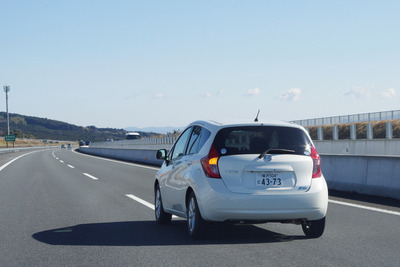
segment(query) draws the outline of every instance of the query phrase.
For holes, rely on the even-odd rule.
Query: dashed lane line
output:
[[[94,180],[98,180],[98,178],[87,173],[84,173],[82,174]],[[54,150],[52,154],[60,163],[64,163],[64,161],[62,160],[58,160],[60,159],[54,154]],[[72,169],[76,169],[75,168],[73,165],[67,164],[68,167]]]
[[[131,194],[126,194],[126,196],[138,202],[151,209],[154,210],[154,204],[152,204],[135,196]]]
[[[126,196],[132,199],[153,210],[155,209],[154,206],[154,204],[148,202],[131,194],[126,194]],[[172,218],[175,219],[179,218],[178,216],[172,215]]]
[[[98,180],[98,178],[91,175],[87,173],[83,173],[84,175],[94,180]]]

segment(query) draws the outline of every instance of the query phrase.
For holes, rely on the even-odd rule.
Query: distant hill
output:
[[[129,127],[123,128],[128,131],[143,132],[150,132],[162,134],[173,133],[184,129],[184,127],[150,127],[142,128],[131,126]]]
[[[123,140],[127,131],[123,129],[105,128],[99,128],[92,126],[82,127],[59,121],[47,119],[48,118],[41,118],[10,113],[10,134],[15,134],[19,138],[24,138],[41,139],[75,141],[80,140],[96,142],[106,141],[108,139],[119,140]],[[7,134],[7,116],[5,112],[0,112],[0,135],[3,136]],[[139,132],[142,137],[148,137],[156,135],[155,133]]]

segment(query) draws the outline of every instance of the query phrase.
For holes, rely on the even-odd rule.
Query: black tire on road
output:
[[[195,192],[191,192],[188,199],[187,204],[187,226],[188,232],[191,238],[196,239],[203,238],[206,233],[206,223],[201,216],[196,197],[194,193]]]
[[[157,223],[162,224],[167,224],[171,222],[172,215],[164,211],[163,206],[161,194],[160,189],[158,183],[155,187],[154,191],[155,199],[155,219]]]
[[[302,224],[302,228],[305,235],[309,238],[317,238],[321,237],[324,231],[325,227],[325,217],[319,220],[307,221],[306,223]]]

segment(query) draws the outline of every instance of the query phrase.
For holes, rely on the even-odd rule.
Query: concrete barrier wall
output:
[[[175,137],[166,137],[164,138],[150,138],[135,140],[125,140],[109,142],[97,142],[90,144],[90,148],[109,148],[114,149],[118,148],[123,149],[130,149],[157,150],[161,148],[170,149],[174,143],[176,139]]]
[[[134,162],[149,164],[160,166],[162,165],[163,161],[156,158],[156,153],[158,149],[154,150],[150,149],[121,149],[90,147],[83,147],[85,146],[79,148],[79,151],[85,153],[93,155],[101,156],[109,158]]]
[[[313,141],[316,147],[317,151],[321,154],[327,153],[328,154],[360,155],[391,156],[400,156],[400,139],[375,139],[373,140],[347,140]]]
[[[342,191],[356,192],[361,194],[365,194],[400,199],[400,157],[378,156],[358,156],[336,155],[321,155],[322,171],[330,189]]]

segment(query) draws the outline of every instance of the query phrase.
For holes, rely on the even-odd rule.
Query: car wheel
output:
[[[158,183],[155,187],[155,219],[157,223],[162,224],[166,224],[170,223],[172,216],[172,215],[164,211],[163,207],[161,194],[160,189]]]
[[[200,238],[204,236],[206,232],[206,222],[202,219],[198,206],[197,200],[195,195],[192,191],[188,199],[187,206],[187,224],[188,232],[191,238],[196,239]]]
[[[322,236],[323,233],[325,228],[325,217],[319,220],[308,221],[303,224],[302,223],[302,227],[303,231],[308,238],[317,238],[321,236]]]

